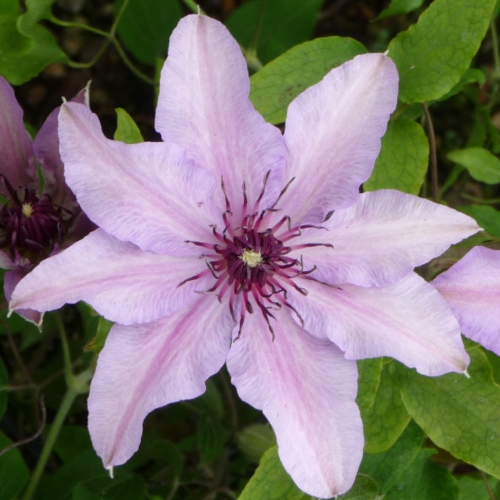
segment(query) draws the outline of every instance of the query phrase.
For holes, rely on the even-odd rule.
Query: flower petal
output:
[[[58,126],[58,117],[60,110],[60,105],[51,112],[38,132],[33,143],[33,148],[37,161],[41,167],[44,179],[44,191],[50,195],[54,203],[69,210],[75,209],[78,205],[75,197],[66,184],[64,174],[64,167],[60,157],[59,149]],[[88,86],[74,97],[71,101],[86,105],[88,108]]]
[[[30,271],[30,269],[22,268],[19,268],[6,272],[4,276],[4,293],[6,301],[10,303],[13,291],[17,285]],[[40,327],[43,315],[39,312],[31,309],[19,309],[15,312],[20,315],[37,326]]]
[[[289,300],[303,319],[305,329],[321,337],[327,337],[344,351],[347,359],[363,359],[389,355],[425,375],[436,376],[452,371],[463,372],[470,361],[461,339],[459,326],[449,307],[432,286],[413,272],[396,284],[381,288],[365,288],[352,285],[330,286],[309,279],[299,279],[300,285],[308,291],[307,297],[294,293],[289,294]]]
[[[205,381],[220,369],[224,363],[230,344],[231,331],[234,325],[227,307],[221,306],[214,294],[198,295],[195,302],[169,316],[148,324],[129,326],[115,325],[108,336],[104,349],[100,354],[88,401],[89,413],[89,429],[94,447],[106,467],[123,464],[139,448],[142,431],[142,423],[147,414],[156,408],[178,401],[197,397],[205,391]]]
[[[206,241],[212,238],[212,232],[209,226],[217,222],[220,215],[214,212],[211,197],[216,184],[212,175],[205,170],[195,167],[184,158],[184,154],[180,148],[162,143],[143,143],[130,145],[106,139],[103,134],[97,117],[84,105],[69,103],[62,106],[59,118],[59,130],[62,159],[65,165],[65,174],[68,184],[76,195],[79,203],[91,220],[117,238],[134,243],[144,250],[183,256],[199,254],[199,248],[186,244],[186,240]]]
[[[241,337],[233,343],[227,363],[230,374],[241,398],[253,406],[262,410],[276,433],[280,458],[285,468],[299,488],[312,496],[324,498],[340,494],[348,490],[354,481],[362,457],[363,445],[363,433],[359,411],[355,403],[357,388],[357,371],[356,364],[345,359],[341,351],[327,340],[315,338],[297,325],[285,310],[277,314],[278,322],[272,323],[275,333],[274,342],[261,313],[255,313],[247,316]]]
[[[32,153],[32,141],[24,126],[23,119],[23,112],[17,101],[13,90],[9,83],[0,75],[0,172],[10,183],[15,190],[21,187],[26,187],[31,179],[28,173],[28,161],[29,157]]]
[[[454,210],[427,200],[393,190],[382,190],[362,194],[356,204],[349,208],[335,212],[329,221],[321,225],[327,230],[304,229],[300,238],[292,241],[297,244],[310,242],[329,243],[334,248],[321,246],[302,250],[306,267],[318,266],[313,278],[332,284],[352,283],[361,286],[383,286],[396,282],[412,271],[414,267],[421,265],[438,256],[455,243],[475,233],[480,229],[473,219]]]
[[[205,270],[205,263],[197,258],[174,257],[143,251],[131,243],[125,243],[98,229],[83,239],[57,255],[43,261],[20,282],[13,294],[13,298],[10,304],[11,309],[28,308],[43,311],[57,309],[65,303],[74,303],[80,300],[86,301],[101,314],[111,320],[124,324],[149,322],[185,306],[197,298],[196,290],[206,290],[213,281],[213,277],[191,281],[178,288],[179,283]]]
[[[487,348],[500,355],[500,251],[482,247],[475,247],[447,271],[439,275],[432,283],[448,303],[459,321],[463,334]]]
[[[254,203],[262,188],[264,177],[268,171],[272,172],[268,182],[263,205],[269,206],[274,201],[282,188],[281,177],[285,153],[282,136],[278,128],[266,123],[253,107],[248,98],[250,87],[247,66],[237,43],[221,23],[206,16],[192,15],[183,18],[171,36],[168,57],[162,72],[156,120],[156,127],[165,141],[182,145],[196,164],[212,171],[218,180],[223,177],[230,200],[232,212],[239,217],[243,201],[242,185],[245,181],[249,203]],[[219,209],[225,209],[224,198],[220,189],[216,193]]]
[[[285,211],[296,224],[322,222],[330,211],[348,207],[357,200],[360,185],[369,178],[381,146],[381,138],[385,133],[389,117],[396,107],[398,87],[398,75],[394,63],[382,54],[366,54],[358,56],[327,74],[321,82],[305,90],[289,105],[284,138],[288,150],[286,180],[295,177],[283,201]],[[305,200],[301,204],[296,200]]]

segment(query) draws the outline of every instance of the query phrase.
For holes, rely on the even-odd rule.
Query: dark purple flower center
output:
[[[216,292],[220,301],[227,295],[230,310],[235,322],[239,316],[239,338],[247,312],[253,314],[255,304],[263,315],[274,338],[274,333],[270,319],[276,319],[272,312],[284,306],[292,310],[303,324],[299,312],[289,303],[287,288],[292,287],[303,295],[307,295],[307,290],[298,286],[293,279],[299,276],[310,275],[316,268],[305,270],[302,259],[289,256],[292,251],[315,246],[332,246],[324,243],[290,244],[293,239],[301,235],[303,229],[310,228],[325,229],[320,226],[303,225],[292,227],[290,218],[286,215],[270,227],[271,219],[278,210],[274,208],[293,180],[285,186],[274,205],[270,208],[260,211],[259,205],[264,195],[268,174],[265,179],[263,189],[252,211],[249,213],[246,193],[243,185],[244,199],[241,224],[237,224],[222,181],[222,188],[226,197],[226,210],[223,214],[225,229],[220,233],[214,225],[213,230],[216,243],[191,241],[189,242],[207,249],[208,253],[202,255],[206,260],[208,269],[197,275],[187,279],[179,285],[212,274],[215,280],[214,286],[204,292]]]
[[[35,191],[27,188],[17,190],[13,190],[9,183],[4,179],[9,195],[9,200],[2,208],[0,214],[0,228],[4,231],[3,244],[8,247],[12,257],[16,258],[16,254],[27,257],[31,260],[47,256],[52,251],[54,244],[61,241],[65,234],[72,217],[69,212],[53,204],[49,196],[45,194],[40,198],[36,195]]]

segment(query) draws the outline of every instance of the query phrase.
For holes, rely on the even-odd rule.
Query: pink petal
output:
[[[6,301],[10,303],[13,291],[17,285],[31,270],[24,268],[18,268],[7,272],[4,274],[4,293]],[[20,315],[37,326],[40,327],[43,315],[39,312],[31,309],[19,309],[15,312]]]
[[[60,105],[51,112],[38,132],[33,143],[33,149],[36,156],[36,160],[41,167],[44,179],[44,191],[50,195],[53,202],[58,205],[70,210],[76,209],[78,205],[75,197],[66,184],[64,176],[64,167],[59,154],[58,121],[58,117],[60,110]],[[84,104],[88,107],[88,87],[77,94],[71,101]]]
[[[412,273],[396,284],[381,288],[365,288],[352,285],[330,286],[307,279],[298,280],[308,293],[307,297],[294,293],[289,296],[290,302],[300,314],[307,330],[320,337],[327,337],[344,351],[347,359],[361,359],[385,356],[390,356],[425,375],[436,376],[452,371],[463,372],[468,364],[469,358],[463,347],[459,326],[449,307],[432,286],[417,275]]]
[[[312,496],[324,498],[340,494],[348,490],[354,481],[362,457],[363,445],[362,423],[355,401],[357,389],[357,371],[356,364],[345,359],[341,351],[327,340],[315,338],[296,324],[285,310],[276,314],[278,321],[271,320],[275,333],[274,342],[262,315],[257,312],[247,316],[241,337],[233,343],[227,362],[228,368],[241,399],[263,411],[276,433],[280,458],[285,468],[299,488]]]
[[[324,230],[306,229],[299,239],[292,241],[296,244],[309,242],[330,243],[334,248],[321,246],[301,250],[306,267],[311,268],[316,264],[315,279],[333,284],[350,283],[362,286],[383,286],[396,282],[412,271],[414,267],[421,265],[440,255],[452,245],[477,232],[479,228],[473,219],[454,210],[427,200],[393,190],[382,190],[362,194],[356,204],[347,209],[336,211],[328,222],[323,224]]]
[[[32,152],[32,141],[24,126],[23,119],[23,112],[17,101],[13,90],[9,83],[0,75],[0,174],[4,176],[10,183],[14,189],[27,186],[31,178],[28,174],[28,159]]]
[[[62,252],[42,262],[20,282],[13,294],[13,298],[10,304],[11,309],[28,308],[43,311],[57,309],[65,303],[74,303],[80,300],[86,301],[101,314],[111,320],[124,324],[148,322],[181,308],[197,299],[196,290],[204,291],[212,285],[213,277],[188,282],[180,287],[176,287],[183,281],[207,269],[203,260],[190,257],[174,257],[143,251],[131,243],[124,243],[99,229]]]
[[[103,134],[97,117],[84,105],[70,103],[62,106],[59,118],[59,132],[66,179],[82,208],[93,222],[121,240],[134,243],[144,250],[181,256],[199,254],[199,250],[193,245],[186,244],[186,240],[206,241],[212,238],[211,224],[217,223],[220,214],[213,212],[211,198],[215,183],[212,175],[205,170],[194,167],[186,160],[180,148],[162,143],[144,143],[130,145],[106,139]]]
[[[296,224],[321,222],[330,211],[348,207],[357,200],[360,185],[369,178],[381,146],[381,138],[385,133],[389,117],[396,107],[398,87],[398,75],[394,63],[387,57],[381,54],[363,54],[329,72],[321,82],[307,89],[289,105],[284,138],[288,148],[286,180],[296,177],[290,187],[285,200],[287,213]]]
[[[94,447],[106,467],[123,464],[138,449],[142,432],[142,423],[147,414],[156,408],[181,400],[194,398],[205,392],[205,380],[218,371],[224,362],[230,345],[230,334],[234,325],[227,307],[222,306],[213,294],[198,296],[195,302],[169,316],[148,324],[129,326],[115,325],[108,336],[104,349],[100,354],[88,401],[89,413],[89,429]]]
[[[254,203],[262,188],[264,177],[268,171],[272,172],[267,187],[263,205],[270,205],[270,200],[274,201],[281,189],[281,175],[285,152],[281,134],[277,128],[265,122],[253,107],[248,98],[250,86],[247,67],[239,46],[224,26],[216,20],[200,15],[191,15],[183,18],[171,36],[168,57],[162,72],[156,120],[156,127],[165,141],[182,145],[197,164],[213,172],[218,181],[223,177],[231,203],[231,211],[238,217],[243,201],[242,185],[245,181],[249,203]],[[220,210],[226,206],[220,188],[216,193]]]
[[[459,321],[463,334],[487,348],[500,355],[500,252],[483,247],[475,247],[447,271],[438,276],[432,283],[446,300]]]

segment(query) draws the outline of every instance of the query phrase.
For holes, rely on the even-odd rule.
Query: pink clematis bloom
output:
[[[59,142],[57,130],[58,107],[47,118],[33,142],[26,130],[23,121],[23,112],[16,99],[12,88],[6,80],[0,76],[0,174],[0,194],[7,200],[0,212],[0,268],[7,269],[4,279],[4,290],[5,296],[8,302],[16,285],[37,263],[59,249],[63,241],[68,243],[87,234],[93,227],[88,220],[81,212],[75,197],[64,181],[63,166],[59,153]],[[41,320],[40,312],[29,310],[19,311],[27,319],[38,324]],[[84,89],[72,101],[88,104],[88,90]],[[44,178],[44,191],[40,192],[39,185],[38,168]]]
[[[205,381],[226,363],[241,399],[263,411],[276,432],[281,462],[300,488],[311,495],[324,498],[343,493],[353,484],[363,451],[362,421],[355,400],[357,388],[356,359],[390,355],[428,375],[465,371],[468,361],[456,319],[436,290],[413,272],[413,268],[442,253],[450,245],[478,231],[476,223],[465,215],[417,197],[390,190],[359,194],[359,186],[370,176],[390,114],[396,106],[398,75],[392,60],[381,54],[362,55],[328,73],[323,80],[297,97],[289,106],[285,134],[264,121],[249,102],[249,80],[246,65],[237,43],[222,24],[205,16],[194,15],[183,18],[171,37],[169,55],[162,73],[156,125],[165,142],[127,145],[104,138],[98,119],[85,106],[69,103],[61,108],[59,133],[67,180],[86,213],[100,228],[60,254],[44,261],[16,287],[11,308],[30,307],[44,312],[82,299],[115,323],[98,362],[89,397],[89,427],[95,449],[107,468],[124,463],[139,447],[144,417],[152,410],[172,402],[197,397],[205,391]]]
[[[469,338],[481,344],[498,355],[500,355],[500,251],[478,246],[469,251],[463,258],[446,271],[435,278],[432,283],[448,303],[459,321],[463,334]]]

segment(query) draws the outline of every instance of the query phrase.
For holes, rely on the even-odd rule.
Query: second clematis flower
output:
[[[74,195],[65,183],[63,171],[63,164],[60,158],[57,128],[58,107],[47,118],[33,142],[26,130],[23,121],[23,112],[16,99],[13,89],[5,79],[0,76],[0,166],[0,194],[6,199],[0,211],[0,268],[8,270],[4,276],[4,291],[6,299],[10,300],[12,292],[19,281],[37,264],[46,257],[89,233],[94,227],[82,213]],[[37,324],[41,321],[41,313],[31,310],[18,311],[27,319]],[[72,101],[88,105],[88,89],[84,89]],[[40,174],[44,180],[44,187],[40,189]]]
[[[222,24],[205,16],[191,15],[181,21],[171,37],[169,55],[162,73],[156,123],[164,142],[127,145],[104,138],[98,119],[83,105],[68,103],[61,108],[59,134],[67,181],[87,215],[101,228],[58,255],[44,261],[16,287],[11,308],[56,309],[66,302],[87,301],[100,313],[115,323],[99,358],[89,397],[89,428],[95,449],[107,468],[126,462],[139,446],[144,417],[155,408],[203,394],[206,380],[226,363],[241,399],[263,411],[276,433],[281,461],[297,485],[312,496],[324,498],[344,493],[353,484],[363,451],[362,421],[355,400],[357,388],[356,359],[389,355],[427,375],[464,371],[468,363],[458,324],[447,305],[434,288],[412,271],[479,229],[475,222],[464,214],[416,197],[388,190],[359,195],[359,187],[370,176],[390,114],[396,107],[398,78],[394,63],[382,54],[362,55],[328,73],[321,82],[305,91],[290,104],[284,134],[261,118],[249,101],[249,78],[241,49]]]

